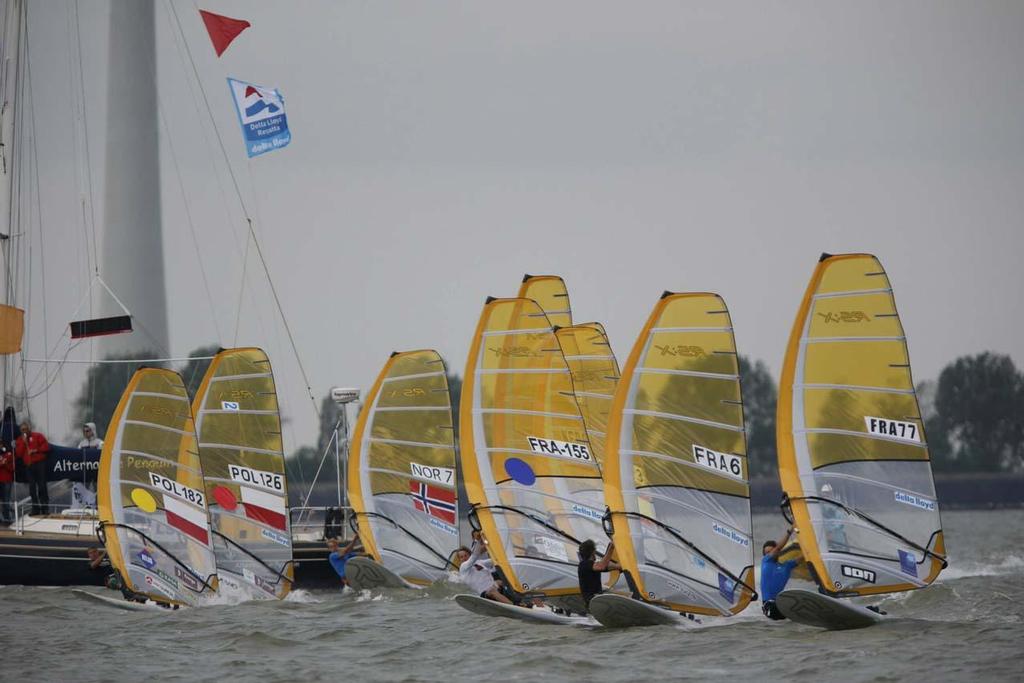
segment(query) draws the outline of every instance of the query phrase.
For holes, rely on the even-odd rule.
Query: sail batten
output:
[[[259,348],[235,348],[221,351],[212,359],[193,402],[199,451],[203,463],[204,487],[211,502],[211,524],[220,580],[243,597],[251,599],[282,599],[291,591],[294,569],[280,418],[274,377],[266,354]]]
[[[431,349],[394,353],[384,366],[367,396],[354,431],[349,459],[349,495],[363,545],[369,555],[388,570],[413,584],[425,585],[443,578],[450,567],[450,557],[459,545],[455,441],[446,368],[439,354]]]
[[[833,595],[866,595],[915,589],[930,584],[945,565],[945,550],[928,449],[912,377],[905,336],[885,270],[874,256],[861,253],[824,257],[816,267],[795,320],[781,375],[777,422],[780,478],[800,535],[800,547],[821,590]]]

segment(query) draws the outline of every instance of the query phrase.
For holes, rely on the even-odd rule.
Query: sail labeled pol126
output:
[[[216,563],[211,540],[207,501],[187,391],[179,374],[165,369],[143,368],[134,373],[111,419],[101,457],[98,485],[98,510],[101,531],[111,564],[129,591],[165,604],[194,606],[207,602],[217,590]]]
[[[451,404],[445,364],[435,350],[419,350],[392,354],[373,385],[357,421],[348,462],[349,499],[357,519],[360,538],[368,555],[380,566],[374,571],[360,571],[348,577],[354,587],[369,588],[378,585],[395,585],[394,577],[417,587],[443,578],[452,567],[450,558],[459,545],[455,447]]]
[[[781,376],[777,420],[778,461],[781,481],[796,528],[801,549],[821,592],[831,596],[848,597],[917,589],[931,584],[946,565],[944,540],[927,444],[912,376],[905,334],[895,304],[889,277],[876,257],[868,254],[825,255],[820,259],[805,294],[792,329]]]
[[[292,587],[294,568],[280,417],[275,382],[270,362],[265,352],[257,348],[235,348],[221,351],[212,359],[193,402],[206,493],[208,497],[213,541],[221,585],[248,599],[284,598]]]
[[[642,599],[681,612],[726,616],[741,612],[754,596],[753,545],[744,424],[737,354],[730,315],[723,299],[714,293],[665,293],[656,305],[625,363],[609,419],[607,459],[604,466],[608,521],[622,568],[634,579],[636,592]],[[600,621],[597,608],[603,596],[596,597],[591,608]],[[664,623],[660,619],[636,623]]]

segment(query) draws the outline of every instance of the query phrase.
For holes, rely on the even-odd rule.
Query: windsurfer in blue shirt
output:
[[[798,558],[782,562],[778,562],[779,555],[783,550],[794,530],[791,526],[778,541],[768,540],[763,545],[763,556],[761,566],[760,590],[762,601],[762,609],[765,616],[773,620],[782,620],[786,618],[776,606],[775,599],[785,587],[792,571],[799,563]]]
[[[359,541],[359,536],[357,532],[344,549],[339,550],[340,545],[337,539],[328,539],[327,546],[331,552],[328,558],[331,565],[340,577],[343,588],[348,585],[345,573],[345,566],[350,559],[359,554],[353,550]]]

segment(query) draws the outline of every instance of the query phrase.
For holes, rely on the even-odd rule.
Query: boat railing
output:
[[[316,541],[323,540],[329,537],[348,537],[350,533],[349,522],[351,517],[351,508],[347,506],[298,506],[290,508],[291,533],[294,540]]]

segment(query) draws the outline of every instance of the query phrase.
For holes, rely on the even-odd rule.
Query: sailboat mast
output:
[[[4,255],[0,270],[3,274],[2,303],[13,304],[14,289],[10,267],[11,259],[11,236],[15,233],[14,216],[14,176],[15,170],[14,157],[17,144],[15,140],[16,126],[16,98],[19,79],[19,61],[21,46],[21,35],[25,22],[24,6],[21,0],[12,0],[5,4],[0,45],[2,62],[0,66],[0,249]],[[4,393],[0,404],[6,404],[8,361],[6,356],[0,364],[0,388]]]

